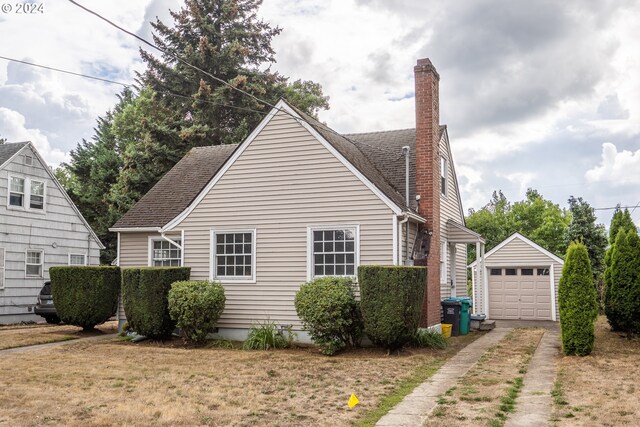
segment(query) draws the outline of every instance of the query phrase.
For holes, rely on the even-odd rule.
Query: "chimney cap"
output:
[[[439,75],[435,67],[429,58],[422,58],[417,60],[417,64],[414,68],[414,73],[425,73],[430,72],[434,74],[439,81]]]

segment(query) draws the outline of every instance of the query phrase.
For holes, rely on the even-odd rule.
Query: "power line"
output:
[[[3,56],[0,56],[0,58],[5,60],[23,64],[41,68],[49,70],[72,75],[86,78],[100,81],[108,83],[120,85],[125,87],[129,87],[132,85],[116,81],[93,76],[83,74],[48,66],[33,63],[26,61],[16,59]]]
[[[621,206],[607,207],[597,208],[593,208],[593,210],[606,210],[625,209],[634,209],[640,206],[640,202],[638,205],[634,206]]]
[[[301,125],[301,120],[310,125],[311,125],[306,119],[297,117],[285,110],[279,108],[272,104],[230,84],[221,78],[217,77],[203,69],[192,64],[176,55],[165,50],[151,42],[124,28],[98,13],[84,6],[73,0],[68,0],[69,2],[78,7],[93,15],[119,30],[135,38],[141,42],[157,50],[167,56],[193,69],[202,73],[216,81],[244,95],[248,96],[254,100],[288,115]],[[324,129],[353,143],[350,139],[330,128],[320,123]],[[397,154],[396,152],[382,148],[381,149],[390,153]]]

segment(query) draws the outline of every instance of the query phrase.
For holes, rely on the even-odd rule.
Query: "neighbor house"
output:
[[[469,265],[472,272],[472,285],[475,304],[473,312],[485,314],[489,319],[500,320],[559,320],[558,297],[558,287],[564,262],[561,258],[519,233],[514,233],[487,253],[480,262],[476,261]]]
[[[99,265],[99,251],[103,246],[35,148],[30,142],[0,144],[0,234],[0,323],[11,323],[43,319],[32,313],[43,282],[49,279],[48,271],[50,266],[65,265]]]
[[[466,260],[468,243],[484,244],[480,236],[465,228],[459,190],[446,127],[439,125],[438,74],[429,59],[421,59],[414,69],[416,93],[416,128],[372,133],[341,135],[283,101],[279,102],[242,144],[194,148],[110,229],[118,234],[118,260],[121,267],[152,266],[190,266],[192,278],[218,280],[224,285],[227,298],[226,307],[219,324],[219,333],[232,338],[243,338],[253,322],[269,320],[301,329],[294,305],[294,294],[304,282],[323,276],[355,276],[359,265],[372,264],[383,265],[428,264],[428,290],[424,302],[423,327],[439,327],[441,320],[440,298],[466,295]],[[119,309],[120,320],[124,321],[125,313]]]

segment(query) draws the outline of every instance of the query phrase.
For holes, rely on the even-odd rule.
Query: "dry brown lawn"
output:
[[[559,361],[558,380],[556,384],[556,407],[554,420],[558,426],[636,426],[640,424],[640,339],[629,340],[622,334],[612,332],[604,316],[600,316],[596,324],[596,337],[594,351],[589,357],[561,357]]]
[[[501,401],[508,394],[508,390],[512,388],[517,378],[523,377],[532,356],[543,334],[543,329],[526,328],[514,330],[496,345],[488,350],[471,370],[458,381],[457,385],[440,397],[438,403],[426,425],[431,426],[485,426],[502,425],[502,419],[495,414],[500,411]]]
[[[381,349],[358,349],[333,357],[321,356],[313,347],[268,352],[218,348],[186,349],[174,343],[137,344],[116,341],[82,342],[16,355],[0,355],[1,370],[0,383],[0,426],[40,426],[44,425],[87,426],[125,425],[130,426],[229,426],[278,425],[283,426],[350,425],[376,406],[384,396],[394,391],[402,381],[422,369],[433,369],[479,335],[471,335],[450,340],[452,344],[447,350],[412,349],[395,356],[389,356]],[[352,392],[360,399],[360,404],[350,411],[346,403]]]
[[[115,333],[117,330],[117,322],[111,321],[96,327],[97,332],[91,332],[83,333],[81,328],[69,325],[46,325],[42,324],[22,326],[4,326],[0,327],[0,350],[11,348],[27,346],[69,340],[96,335],[108,333]]]

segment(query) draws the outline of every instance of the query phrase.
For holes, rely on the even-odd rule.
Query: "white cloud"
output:
[[[604,182],[610,185],[615,186],[629,184],[640,185],[640,149],[634,152],[626,150],[618,151],[616,145],[609,143],[602,144],[602,160],[600,164],[587,171],[585,175],[586,179],[590,182]]]
[[[69,161],[68,154],[56,148],[52,148],[47,138],[39,129],[27,128],[25,124],[25,117],[19,113],[0,106],[0,128],[2,132],[1,136],[11,142],[21,142],[30,141],[35,145],[39,153],[43,156],[50,166],[54,167],[65,161]]]

